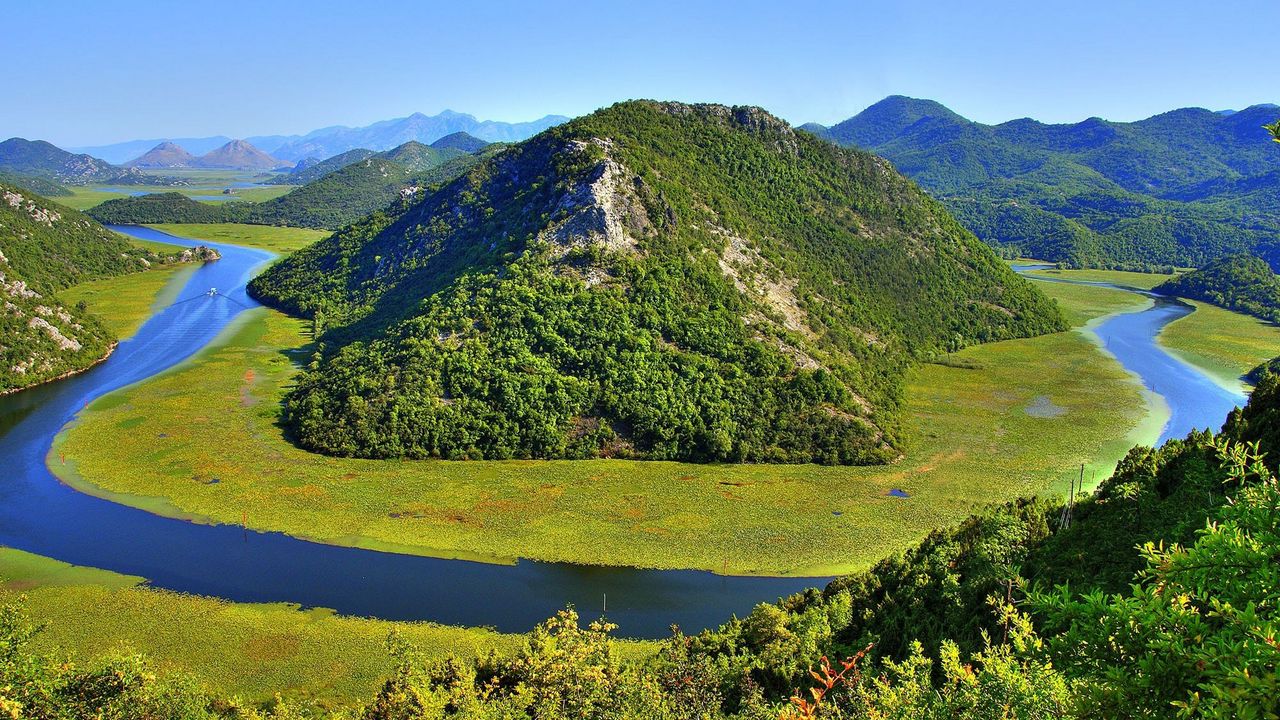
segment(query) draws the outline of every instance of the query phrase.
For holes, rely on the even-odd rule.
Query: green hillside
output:
[[[458,131],[440,138],[430,144],[432,148],[441,149],[454,149],[469,153],[478,153],[491,143],[474,136],[464,131]]]
[[[357,148],[290,172],[280,174],[266,181],[264,184],[304,185],[320,178],[330,173],[375,155],[375,151]]]
[[[581,118],[498,154],[414,205],[367,220],[280,262],[251,284],[251,291],[266,302],[313,317],[323,332],[324,356],[303,375],[289,400],[289,422],[304,446],[329,453],[381,457],[561,457],[626,456],[661,459],[851,463],[882,462],[898,455],[901,375],[912,361],[970,344],[1060,330],[1064,322],[1051,303],[954,222],[944,209],[877,158],[817,141],[758,109],[631,101]]]
[[[1229,254],[1252,250],[1270,259],[1280,227],[1280,186],[1275,149],[1262,125],[1275,119],[1275,107],[1257,106],[1228,115],[1197,109],[1177,110],[1137,122],[1119,123],[1093,118],[1073,125],[1047,125],[1026,118],[992,126],[967,120],[935,102],[894,96],[831,128],[808,125],[810,131],[841,144],[868,149],[889,158],[898,169],[937,196],[969,230],[1011,255],[1033,256],[1077,266],[1126,267],[1197,266]]]
[[[80,307],[62,307],[54,293],[84,280],[142,270],[151,263],[168,260],[139,248],[75,211],[57,205],[17,187],[0,184],[0,389],[1,393],[43,382],[74,370],[83,369],[103,356],[113,339],[99,321]]]
[[[68,188],[53,181],[36,177],[5,172],[0,172],[0,183],[21,188],[48,198],[72,196],[72,192]]]
[[[1245,313],[1272,322],[1280,322],[1280,279],[1263,259],[1246,255],[1237,255],[1215,261],[1198,270],[1181,275],[1155,287],[1156,292],[1208,302],[1227,309]]]
[[[109,200],[86,210],[85,213],[101,223],[108,224],[208,223],[230,222],[232,204],[213,204],[196,201],[183,194],[175,192],[164,192]]]
[[[379,157],[400,165],[413,173],[422,172],[441,165],[454,158],[464,155],[466,151],[450,147],[439,148],[414,141],[409,141],[395,148],[379,154]]]

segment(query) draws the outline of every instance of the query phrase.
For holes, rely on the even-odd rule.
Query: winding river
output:
[[[1163,444],[1167,439],[1184,437],[1192,430],[1208,428],[1217,431],[1231,409],[1245,402],[1245,394],[1221,386],[1200,369],[1172,355],[1157,342],[1158,335],[1169,324],[1195,311],[1194,307],[1175,298],[1110,283],[1027,276],[1039,281],[1092,285],[1135,293],[1152,299],[1152,305],[1147,309],[1107,316],[1090,328],[1106,350],[1117,358],[1128,371],[1135,374],[1149,391],[1164,400],[1170,415],[1162,429],[1156,444]],[[1013,267],[1021,273],[1055,267],[1043,264],[1020,264]]]
[[[78,492],[56,480],[45,464],[54,436],[93,399],[171,368],[200,350],[243,311],[256,305],[245,293],[246,282],[272,257],[268,252],[207,242],[224,256],[193,271],[175,303],[154,314],[132,338],[123,341],[107,361],[74,377],[0,399],[0,544],[73,563],[144,577],[152,586],[244,602],[287,602],[334,609],[341,614],[491,627],[520,633],[572,602],[587,619],[598,616],[603,605],[626,637],[663,637],[673,622],[689,632],[721,623],[732,613],[745,614],[756,604],[827,582],[825,578],[726,577],[703,571],[614,568],[528,561],[507,565],[430,558],[314,543],[278,533],[247,531],[237,526],[199,524],[157,515]],[[1113,316],[1094,328],[1106,348],[1168,402],[1173,414],[1161,439],[1183,434],[1192,427],[1215,426],[1241,398],[1216,385],[1200,371],[1168,355],[1153,341],[1159,330],[1191,308],[1158,299],[1151,309]],[[138,227],[116,227],[136,237],[192,247],[197,242]]]

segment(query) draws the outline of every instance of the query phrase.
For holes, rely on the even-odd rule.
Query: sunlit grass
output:
[[[83,211],[109,200],[127,197],[136,192],[158,193],[177,192],[192,197],[198,201],[216,204],[230,201],[253,202],[262,202],[279,197],[295,189],[297,186],[283,185],[275,185],[247,188],[233,188],[233,194],[223,195],[223,186],[213,184],[206,186],[137,186],[105,185],[67,186],[72,195],[50,198],[55,202],[68,207]]]
[[[917,540],[931,528],[957,521],[978,506],[1033,493],[1060,492],[1085,462],[1087,478],[1101,478],[1133,443],[1155,439],[1139,385],[1079,331],[972,348],[911,373],[909,395],[911,446],[906,458],[892,466],[720,465],[619,461],[399,462],[331,458],[303,452],[285,441],[276,423],[305,337],[305,323],[259,308],[186,366],[112,395],[94,404],[73,428],[61,436],[50,458],[53,469],[81,488],[157,512],[238,523],[247,512],[249,526],[338,543],[448,557],[509,560],[519,557],[613,565],[702,569],[741,574],[832,574],[858,569]],[[1134,302],[1130,294],[1103,289],[1044,284],[1045,291],[1065,302],[1077,322]],[[1058,418],[1034,417],[1025,410],[1042,396],[1067,411]],[[909,493],[909,499],[887,496],[895,488]]]
[[[1228,387],[1240,388],[1242,376],[1254,367],[1280,354],[1280,327],[1258,319],[1198,301],[1185,301],[1197,307],[1195,312],[1170,324],[1158,337],[1158,341],[1172,352],[1188,362],[1203,368],[1220,383]]]
[[[1205,371],[1219,383],[1234,390],[1242,386],[1241,377],[1254,367],[1280,354],[1280,328],[1273,324],[1203,302],[1184,300],[1196,308],[1195,312],[1170,324],[1158,337],[1158,342],[1175,355]],[[1028,275],[1064,279],[1107,282],[1130,287],[1150,289],[1169,279],[1170,275],[1098,270],[1049,270],[1033,272]],[[1072,305],[1079,306],[1079,300]]]
[[[85,302],[89,311],[104,321],[110,331],[118,338],[128,338],[156,311],[173,300],[195,267],[189,263],[154,267],[146,271],[81,283],[58,293],[63,303],[72,307],[81,301]],[[175,246],[168,246],[167,252],[175,251]]]
[[[267,250],[279,254],[285,254],[295,251],[331,234],[329,231],[298,228],[228,223],[217,224],[157,224],[148,226],[167,233],[197,240],[235,244]]]
[[[1174,277],[1174,275],[1123,271],[1086,269],[1080,270],[1065,270],[1051,269],[1031,272],[1027,274],[1033,277],[1041,277],[1065,279],[1090,282],[1105,282],[1122,286],[1148,290]]]
[[[25,607],[32,619],[45,627],[36,637],[36,648],[74,661],[86,661],[120,650],[143,652],[164,668],[191,673],[222,695],[238,695],[254,701],[268,700],[276,692],[295,697],[312,697],[328,703],[345,704],[369,699],[393,668],[384,642],[393,628],[429,657],[482,655],[493,649],[503,653],[516,647],[522,637],[482,629],[340,617],[326,610],[303,610],[294,605],[236,603],[146,588],[140,578],[72,565],[6,548],[0,550],[0,602],[15,601],[19,593],[26,596]],[[627,643],[632,652],[644,651],[652,643]]]

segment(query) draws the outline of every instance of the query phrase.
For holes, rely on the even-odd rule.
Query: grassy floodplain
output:
[[[1241,377],[1254,367],[1280,354],[1280,327],[1262,320],[1198,301],[1184,300],[1197,308],[1195,312],[1170,324],[1158,337],[1159,342],[1177,356],[1204,369],[1223,386],[1241,388]]]
[[[170,234],[203,241],[235,244],[265,250],[279,254],[286,254],[297,250],[331,234],[329,231],[299,228],[231,223],[215,223],[211,224],[157,224],[147,226]]]
[[[284,195],[297,187],[289,185],[269,185],[245,188],[233,188],[233,194],[223,195],[223,190],[238,182],[254,181],[259,173],[221,169],[170,168],[144,170],[146,174],[159,177],[182,178],[191,184],[185,186],[155,185],[127,185],[97,184],[67,187],[71,195],[52,198],[55,202],[82,211],[112,199],[127,197],[136,192],[154,193],[177,192],[201,201],[217,204],[229,201],[262,202]]]
[[[1153,439],[1158,428],[1137,383],[1079,331],[975,347],[913,372],[908,393],[914,436],[909,456],[891,466],[717,465],[621,461],[400,462],[331,458],[303,452],[286,442],[276,424],[282,396],[296,371],[293,363],[307,355],[305,323],[262,308],[248,313],[207,351],[173,371],[97,401],[58,441],[49,459],[54,470],[79,488],[163,514],[237,524],[247,512],[249,525],[328,542],[440,556],[509,561],[519,557],[597,564],[705,569],[736,574],[837,574],[862,568],[916,540],[931,528],[958,520],[983,503],[1027,494],[1060,491],[1085,462],[1087,477],[1103,477],[1132,444]],[[1143,302],[1128,292],[1045,283],[1078,322]],[[1064,410],[1055,417],[1037,417],[1027,410],[1045,401]],[[894,488],[908,493],[908,499],[888,496]]]
[[[174,300],[193,267],[189,265],[171,265],[151,269],[145,272],[82,283],[62,291],[60,296],[65,304],[73,305],[83,300],[91,312],[103,319],[114,334],[122,338],[131,336],[152,313]],[[212,242],[224,242],[258,248],[282,254],[294,251],[328,235],[323,231],[295,228],[235,224],[153,225],[152,227],[171,234]],[[162,252],[174,252],[178,246],[129,238],[135,243]]]
[[[154,312],[175,299],[186,278],[194,270],[193,266],[175,264],[151,269],[145,272],[96,280],[76,285],[61,292],[60,297],[68,306],[84,301],[90,312],[101,318],[117,338],[131,337]]]
[[[1029,272],[1028,276],[1089,282],[1102,282],[1144,290],[1149,290],[1175,276],[1172,275],[1124,271],[1091,269],[1073,270],[1049,269]]]
[[[25,597],[22,603],[33,619],[46,626],[36,639],[37,648],[53,656],[85,663],[112,653],[141,652],[158,662],[162,670],[179,670],[193,675],[221,694],[240,696],[253,701],[269,700],[276,692],[293,697],[310,697],[327,704],[345,704],[369,698],[393,668],[385,642],[393,629],[429,657],[474,657],[495,650],[503,653],[516,647],[522,637],[482,629],[341,617],[323,609],[305,610],[289,604],[236,603],[147,588],[141,578],[68,564],[8,548],[0,549],[0,603]],[[642,652],[649,643],[628,644],[636,652]]]

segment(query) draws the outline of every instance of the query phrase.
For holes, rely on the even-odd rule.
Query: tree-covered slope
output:
[[[85,214],[104,224],[207,223],[232,222],[227,204],[202,203],[178,192],[164,192],[109,200],[86,210]]]
[[[113,339],[101,324],[81,308],[62,307],[54,293],[83,280],[140,270],[165,258],[138,248],[79,213],[12,186],[0,185],[0,393],[43,382],[68,372],[84,368],[104,355]]]
[[[447,149],[454,149],[469,153],[475,153],[481,151],[490,143],[463,131],[459,131],[440,138],[431,143],[430,147],[442,150]]]
[[[287,173],[280,174],[266,181],[266,184],[304,185],[320,178],[330,173],[366,159],[376,154],[374,151],[361,148],[357,148],[315,163],[310,164]]]
[[[467,153],[457,148],[446,147],[438,148],[433,145],[429,146],[415,141],[409,141],[378,156],[404,167],[411,173],[417,173],[439,166],[452,159]]]
[[[631,101],[571,122],[498,154],[410,207],[348,229],[285,260],[256,280],[250,289],[265,302],[316,317],[326,352],[302,376],[288,403],[288,419],[302,445],[325,452],[366,456],[521,457],[626,456],[702,460],[877,462],[897,455],[900,377],[911,360],[973,343],[1059,330],[1063,323],[1055,307],[955,222],[945,210],[879,158],[823,143],[754,108]]]
[[[969,121],[935,102],[894,96],[831,128],[808,126],[819,136],[879,153],[945,203],[965,226],[986,241],[1006,247],[1006,253],[1028,255],[1070,264],[1103,266],[1200,265],[1229,254],[1257,249],[1280,235],[1280,179],[1274,147],[1262,125],[1275,119],[1273,107],[1258,106],[1227,115],[1196,109],[1177,110],[1133,123],[1110,122],[1095,118],[1071,125],[1047,125],[1026,118],[992,126]]]
[[[0,172],[0,183],[18,187],[48,198],[72,196],[71,191],[66,187],[50,180],[25,175],[15,174],[7,172]]]
[[[1184,274],[1165,282],[1154,289],[1158,292],[1203,301],[1274,322],[1280,322],[1280,280],[1265,260],[1247,255],[1236,255],[1213,262],[1198,270]]]

